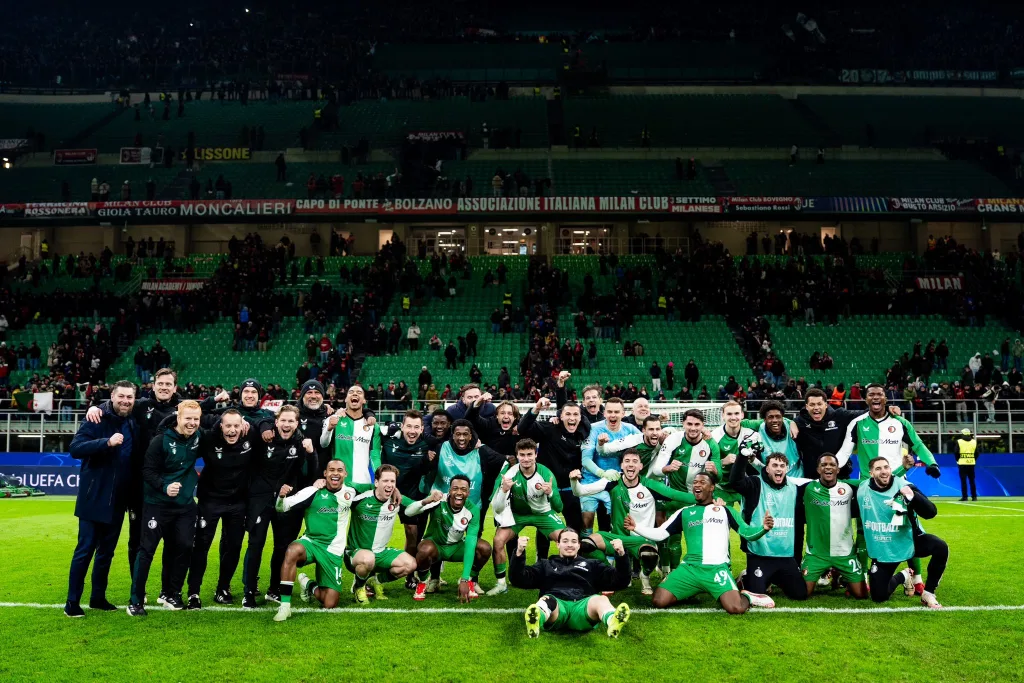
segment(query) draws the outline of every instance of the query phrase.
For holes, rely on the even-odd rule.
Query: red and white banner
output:
[[[120,150],[120,164],[130,165],[143,164],[150,164],[152,159],[152,148],[148,147],[122,147]]]
[[[24,206],[24,215],[27,217],[53,217],[88,216],[90,207],[89,202],[71,202],[65,203],[55,202],[53,203],[26,203]]]
[[[964,288],[964,278],[959,276],[937,276],[933,277],[919,277],[915,278],[915,284],[918,289],[932,291],[962,291]]]
[[[977,210],[981,213],[1015,213],[1020,214],[1024,213],[1024,199],[1016,198],[985,198],[976,200]]]
[[[54,165],[71,165],[94,164],[97,162],[98,150],[94,148],[90,149],[59,149],[54,151]]]
[[[977,200],[973,198],[932,198],[910,197],[892,197],[890,201],[890,210],[901,212],[930,213],[968,213],[976,211]]]
[[[94,215],[100,218],[136,218],[140,217],[203,218],[258,216],[278,216],[294,214],[295,200],[207,200],[185,201],[174,200],[154,201],[118,201],[90,203],[89,206]]]
[[[202,289],[205,285],[205,280],[181,278],[177,279],[149,280],[142,281],[141,290],[162,293],[179,293],[195,291]]]

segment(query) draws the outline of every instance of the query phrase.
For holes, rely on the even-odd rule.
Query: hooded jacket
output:
[[[559,489],[568,489],[571,485],[568,475],[573,470],[578,469],[582,470],[582,449],[589,436],[589,424],[584,416],[574,433],[569,433],[561,423],[556,425],[544,420],[538,421],[537,416],[531,409],[520,418],[518,429],[520,438],[531,437],[539,443],[538,462],[548,468],[555,476]]]
[[[327,463],[332,456],[332,448],[320,446],[320,439],[324,421],[328,417],[327,406],[324,402],[315,410],[308,408],[304,402],[305,394],[311,390],[318,390],[322,397],[325,393],[321,382],[314,380],[309,380],[302,385],[298,403],[300,413],[299,430],[305,438],[311,439],[317,452],[317,473],[324,471]]]
[[[801,457],[803,471],[808,477],[816,472],[818,460],[824,452],[837,454],[843,445],[850,422],[864,413],[864,410],[856,411],[828,406],[821,421],[817,422],[812,419],[805,406],[794,419],[800,431],[796,441]]]

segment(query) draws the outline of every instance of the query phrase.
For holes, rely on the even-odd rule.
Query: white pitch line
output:
[[[960,506],[964,506],[970,508],[983,508],[1003,511],[1006,512],[1019,512],[1023,510],[1020,508],[1015,508],[999,507],[992,505],[985,505],[974,502],[954,501],[950,502]]]
[[[966,514],[941,515],[934,518],[937,520],[952,518],[982,518],[986,519],[995,518],[1024,517],[1024,513],[1019,513],[1015,514],[1011,513],[1011,514],[994,515],[988,514],[980,514],[976,515]]]
[[[754,608],[751,613],[844,614],[913,613],[1024,611],[1024,605],[976,605],[972,606],[948,606],[938,610],[922,607],[843,608],[807,607],[779,607],[768,610]],[[521,614],[525,608],[366,608],[350,607],[328,610],[306,607],[294,607],[291,613],[336,614],[457,614],[463,615],[480,614]],[[726,614],[723,610],[716,608],[672,608],[664,610],[649,608],[637,608],[632,610],[633,614],[663,615],[686,614]],[[212,606],[203,608],[200,612],[239,612],[273,614],[277,608],[261,608],[250,610],[239,607]],[[62,609],[64,604],[0,602],[0,608],[55,609]],[[170,611],[165,608],[155,606],[146,608],[153,611]]]

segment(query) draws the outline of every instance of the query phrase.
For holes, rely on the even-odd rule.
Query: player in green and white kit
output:
[[[525,528],[531,526],[552,540],[557,540],[558,532],[567,526],[558,514],[562,509],[562,502],[555,477],[549,469],[537,463],[537,443],[530,438],[518,440],[516,447],[517,465],[503,465],[498,479],[501,483],[494,493],[491,505],[494,515],[496,529],[493,545],[493,558],[497,583],[486,595],[492,596],[507,592],[508,588],[506,578],[508,561],[506,545]]]
[[[736,401],[728,401],[722,407],[722,414],[723,424],[711,431],[711,439],[715,441],[719,448],[722,469],[721,476],[722,485],[716,494],[728,503],[741,502],[742,497],[730,490],[727,485],[731,468],[739,455],[743,445],[759,441],[758,421],[744,419],[744,410],[741,404]]]
[[[418,545],[416,554],[417,568],[417,585],[413,596],[414,600],[425,600],[427,592],[427,583],[430,567],[443,561],[459,562],[463,563],[463,574],[459,584],[459,601],[465,603],[478,596],[477,590],[479,571],[485,566],[491,555],[491,545],[481,538],[477,538],[482,517],[479,508],[469,501],[470,481],[465,475],[454,475],[451,480],[447,497],[438,491],[433,491],[424,501],[415,503],[406,508],[405,514],[412,516],[427,513],[428,517],[423,538]]]
[[[665,608],[702,592],[707,592],[720,602],[727,613],[743,614],[752,606],[774,607],[774,602],[769,598],[739,591],[731,573],[729,529],[735,529],[747,541],[754,541],[765,535],[775,525],[771,515],[766,515],[760,529],[746,524],[732,508],[714,502],[715,476],[703,471],[693,478],[693,491],[697,505],[677,510],[666,523],[656,528],[639,526],[631,516],[623,523],[627,530],[654,541],[661,541],[676,533],[685,534],[687,552],[683,561],[656,589],[652,603],[655,608]]]
[[[373,488],[355,497],[352,507],[352,520],[349,530],[347,547],[344,556],[346,566],[356,575],[353,587],[356,603],[368,604],[367,583],[371,585],[377,600],[388,599],[384,596],[381,584],[407,576],[416,569],[416,559],[410,554],[388,546],[391,539],[399,508],[411,505],[414,501],[404,496],[399,496],[396,487],[398,468],[392,465],[380,465],[374,474],[375,483]]]
[[[722,469],[720,454],[717,443],[704,437],[704,417],[702,411],[692,408],[684,413],[683,429],[668,436],[656,459],[652,464],[649,473],[652,478],[667,476],[668,485],[677,491],[692,492],[692,482],[697,474],[706,470],[713,471],[719,477]],[[673,535],[662,546],[661,562],[663,571],[666,575],[679,564],[682,554],[681,535]],[[665,514],[670,514],[682,505],[674,503],[664,505]]]
[[[849,424],[843,444],[836,456],[841,467],[845,466],[856,448],[860,481],[865,481],[870,477],[868,462],[877,457],[885,457],[894,473],[903,465],[903,447],[906,443],[927,466],[926,473],[933,478],[940,478],[940,470],[931,452],[918,436],[910,422],[900,416],[889,414],[884,387],[876,382],[866,386],[865,399],[868,406],[868,412],[852,420]],[[919,595],[923,593],[925,587],[921,572],[921,564],[917,558],[911,558],[909,564],[913,572],[914,591]],[[857,544],[858,556],[863,566],[867,567],[868,555],[862,540],[863,535],[859,534]]]
[[[381,462],[381,436],[375,425],[375,419],[371,416],[365,416],[363,410],[365,396],[362,387],[353,384],[346,394],[344,411],[339,411],[324,421],[320,439],[320,447],[327,448],[333,443],[334,458],[342,460],[346,466],[351,483],[371,483],[372,474]]]
[[[639,475],[643,468],[642,460],[636,448],[630,448],[623,452],[621,463],[622,476],[618,482],[601,481],[581,485],[582,474],[578,469],[569,473],[573,492],[576,496],[591,495],[603,491],[609,492],[612,503],[611,522],[611,531],[598,531],[581,541],[581,553],[586,555],[595,550],[610,555],[613,540],[619,539],[629,555],[641,563],[642,594],[653,594],[649,576],[657,566],[659,554],[656,546],[646,539],[628,532],[623,525],[627,516],[632,516],[640,526],[656,527],[656,503],[660,501],[673,501],[678,503],[692,505],[697,501],[691,494],[675,490],[661,483]]]
[[[628,449],[634,449],[641,460],[643,470],[648,478],[652,478],[650,470],[668,436],[675,431],[671,428],[663,429],[660,416],[649,415],[641,420],[637,427],[641,430],[639,434],[632,434],[610,441],[599,441],[597,447],[598,452],[603,455],[623,453]],[[664,482],[664,476],[656,478],[660,482]]]
[[[302,599],[307,602],[311,597],[316,598],[327,610],[336,607],[340,599],[343,558],[346,544],[352,503],[358,494],[373,488],[368,485],[345,486],[346,468],[341,460],[333,459],[328,462],[322,479],[290,496],[276,498],[275,509],[281,513],[296,510],[304,510],[305,532],[300,538],[288,546],[281,571],[281,604],[273,620],[284,621],[291,615],[291,597],[298,567],[312,563],[316,565],[315,582],[303,574],[298,574]]]
[[[868,598],[867,587],[864,578],[864,569],[856,556],[852,521],[858,514],[856,498],[857,494],[857,483],[846,480],[838,480],[839,467],[837,458],[832,453],[821,453],[817,468],[819,479],[800,486],[801,491],[798,495],[804,506],[806,526],[806,551],[801,568],[805,577],[808,597],[813,593],[818,578],[833,568],[847,581],[850,594],[857,599]]]

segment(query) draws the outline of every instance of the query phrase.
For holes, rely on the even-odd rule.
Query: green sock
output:
[[[670,567],[674,569],[679,565],[681,559],[682,553],[681,534],[676,534],[667,539],[668,548],[670,555]]]
[[[607,626],[610,618],[614,615],[615,611],[613,608],[602,615],[601,619],[605,626]]]
[[[913,572],[915,576],[921,575],[921,559],[916,557],[911,557],[907,562],[908,566]]]
[[[496,564],[495,569],[495,577],[498,579],[502,579],[506,576],[508,564],[506,560],[506,562]]]
[[[377,581],[380,583],[386,583],[391,582],[397,580],[397,578],[389,569],[388,571],[380,572],[376,574]]]
[[[282,605],[290,605],[294,582],[290,581],[282,581],[280,583],[280,588],[279,592]]]

